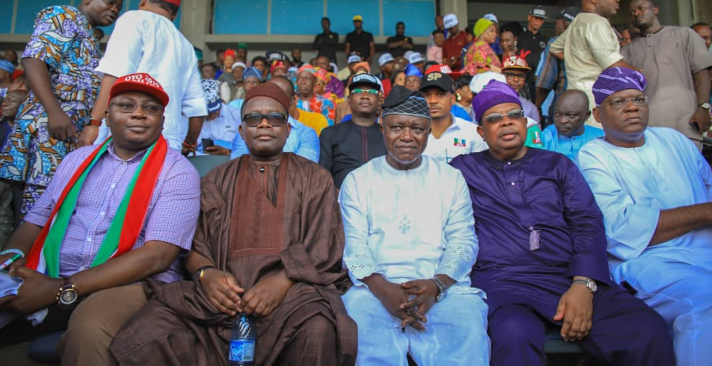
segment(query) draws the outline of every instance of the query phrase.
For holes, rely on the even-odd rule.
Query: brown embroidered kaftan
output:
[[[258,337],[256,349],[256,365],[286,365],[317,364],[354,365],[357,342],[356,324],[348,316],[336,287],[348,281],[347,272],[341,268],[344,238],[336,191],[330,174],[318,165],[292,154],[285,154],[279,166],[264,166],[264,173],[247,155],[218,167],[209,173],[201,182],[201,212],[192,250],[212,260],[217,268],[233,274],[246,292],[260,279],[283,269],[295,283],[288,291],[282,302],[269,316],[256,319]],[[110,349],[120,365],[227,365],[228,345],[233,318],[218,312],[209,301],[201,286],[186,281],[169,284],[150,283],[153,299],[128,322],[116,337]],[[318,354],[304,355],[304,348],[324,350]]]

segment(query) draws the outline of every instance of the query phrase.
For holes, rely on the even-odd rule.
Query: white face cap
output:
[[[459,24],[458,20],[455,14],[447,14],[443,19],[444,28],[449,29]]]
[[[410,64],[414,64],[418,63],[423,62],[425,61],[422,56],[419,52],[412,52],[411,54],[407,55],[407,58]]]
[[[480,73],[474,76],[471,81],[469,86],[471,91],[476,94],[482,91],[487,84],[492,80],[496,80],[506,84],[506,78],[502,74],[489,71],[488,72]]]
[[[389,53],[383,53],[379,58],[379,66],[382,66],[389,62],[394,61],[394,60],[393,56]]]

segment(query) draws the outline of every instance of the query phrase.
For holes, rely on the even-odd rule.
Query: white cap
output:
[[[490,13],[483,15],[483,18],[489,20],[493,22],[498,23],[498,20],[495,14],[491,13]]]
[[[348,64],[360,62],[362,61],[361,57],[358,55],[350,55],[348,58]]]
[[[455,14],[447,14],[443,19],[444,28],[449,29],[459,24],[458,20]]]
[[[476,94],[482,91],[487,84],[492,80],[496,80],[502,82],[506,84],[506,78],[502,74],[489,71],[481,73],[474,76],[471,81],[469,86],[472,93]]]
[[[389,62],[395,61],[394,60],[393,56],[389,53],[383,53],[379,58],[379,66],[382,66]]]
[[[407,58],[410,64],[414,64],[418,63],[423,62],[425,61],[422,56],[419,52],[412,52],[411,54],[407,56]]]

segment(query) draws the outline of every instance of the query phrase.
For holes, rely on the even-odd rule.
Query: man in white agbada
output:
[[[459,171],[422,154],[427,144],[431,121],[426,100],[397,85],[390,93],[383,106],[382,130],[388,155],[373,160],[349,174],[341,187],[340,200],[346,238],[344,261],[354,285],[342,298],[349,314],[358,324],[358,346],[357,365],[405,365],[408,353],[419,366],[444,365],[489,365],[490,344],[487,332],[487,307],[484,293],[476,288],[471,288],[469,274],[477,256],[478,248],[470,197],[464,179]]]
[[[147,73],[153,76],[162,86],[171,99],[165,110],[165,121],[163,135],[172,149],[182,150],[184,154],[195,152],[204,117],[208,114],[201,84],[197,61],[192,44],[182,35],[172,22],[177,16],[180,0],[141,0],[139,10],[126,12],[117,21],[103,57],[95,70],[102,78],[99,94],[91,114],[91,121],[84,129],[79,138],[78,146],[83,146],[101,142],[96,140],[99,135],[99,127],[108,107],[108,93],[117,78],[134,73]],[[181,114],[189,118],[189,124],[184,124]]]
[[[602,123],[606,139],[597,139],[590,142],[580,150],[576,160],[604,215],[611,270],[614,280],[635,291],[635,295],[661,314],[673,331],[677,366],[710,365],[712,358],[712,253],[712,171],[694,144],[682,134],[670,128],[648,127],[648,111],[647,98],[643,92],[646,82],[642,74],[626,68],[613,68],[604,71],[592,87],[597,107],[594,111],[595,119]]]

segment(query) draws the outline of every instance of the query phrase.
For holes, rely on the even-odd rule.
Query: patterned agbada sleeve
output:
[[[47,64],[50,70],[56,70],[60,67],[62,55],[67,52],[79,28],[83,26],[78,23],[77,15],[71,8],[60,6],[47,7],[39,13],[34,22],[34,31],[23,53],[22,58],[33,58],[41,60]]]
[[[457,282],[461,282],[469,280],[469,276],[478,254],[478,241],[475,231],[475,224],[472,203],[467,186],[461,172],[457,170],[457,175],[455,193],[444,231],[446,245],[444,253],[435,274],[443,274],[448,276]]]

